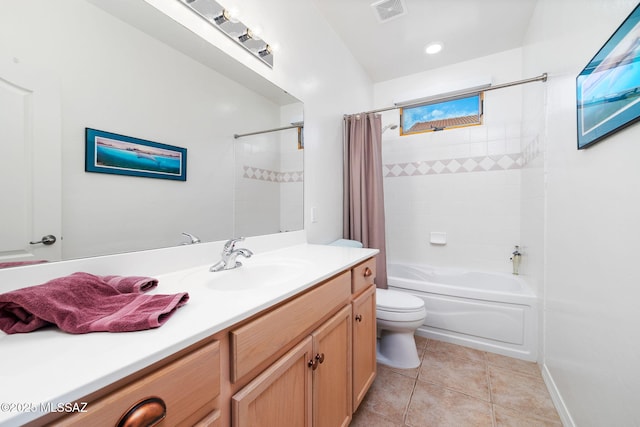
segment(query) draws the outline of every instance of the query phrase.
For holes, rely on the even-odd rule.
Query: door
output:
[[[352,368],[351,338],[352,334],[351,319],[351,306],[347,306],[321,326],[312,334],[314,341],[314,360],[317,364],[313,372],[313,409],[314,427],[345,427],[350,424],[352,412]]]
[[[309,362],[312,358],[313,343],[310,335],[298,345],[282,357],[232,397],[232,427],[277,427],[290,426],[311,427],[312,419],[312,372]]]
[[[375,294],[376,290],[375,286],[370,286],[367,290],[353,300],[352,304],[353,310],[353,408],[355,412],[374,380],[376,375],[376,307]]]
[[[0,56],[0,148],[1,152],[0,183],[0,262],[45,260],[52,261],[61,259],[61,110],[59,86],[55,78],[35,67],[22,64],[19,59]],[[50,238],[45,238],[43,243],[35,243],[43,240],[43,236],[55,236],[55,242]]]

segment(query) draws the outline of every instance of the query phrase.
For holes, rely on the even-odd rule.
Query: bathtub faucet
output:
[[[210,272],[215,272],[232,269],[242,266],[241,262],[235,259],[240,255],[246,258],[252,257],[253,252],[248,249],[243,248],[235,249],[236,243],[244,240],[244,236],[239,238],[228,240],[225,244],[221,256],[221,260],[219,261],[210,268]]]
[[[518,276],[519,272],[519,267],[521,259],[521,254],[519,251],[519,246],[517,245],[516,244],[514,252],[512,253],[512,257],[509,259],[512,261],[513,267],[513,274]]]

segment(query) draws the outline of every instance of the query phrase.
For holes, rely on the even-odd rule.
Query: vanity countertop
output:
[[[198,279],[207,275],[210,264],[155,276],[159,281],[159,286],[149,293],[167,294],[187,291],[190,296],[188,303],[177,310],[169,320],[160,328],[143,331],[123,333],[93,333],[78,335],[68,334],[56,328],[48,328],[24,334],[6,335],[0,331],[0,385],[0,426],[19,425],[43,416],[48,404],[55,408],[57,404],[71,403],[107,385],[125,377],[290,297],[376,254],[378,250],[307,244],[300,244],[262,253],[242,261],[246,267],[214,274],[233,274],[255,263],[263,265],[284,263],[304,266],[268,285],[240,289],[214,289],[202,284]]]

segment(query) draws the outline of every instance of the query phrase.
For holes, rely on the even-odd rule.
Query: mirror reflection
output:
[[[1,220],[0,261],[46,260],[68,259],[179,245],[192,241],[181,233],[192,233],[203,242],[301,229],[303,225],[302,197],[303,151],[298,149],[296,129],[234,139],[234,134],[278,127],[303,120],[301,102],[229,58],[146,3],[121,0],[5,0],[0,7],[0,105],[10,113],[0,120],[3,135],[12,135],[1,140],[3,152],[11,152],[13,169],[3,172],[3,194],[8,206],[18,206]],[[186,182],[85,172],[85,128],[92,128],[187,149],[187,178]],[[48,234],[60,237],[54,245],[32,244]]]

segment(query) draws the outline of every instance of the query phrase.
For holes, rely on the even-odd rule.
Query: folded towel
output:
[[[75,273],[69,276],[54,279],[43,284],[0,294],[0,329],[8,334],[29,332],[54,323],[64,331],[77,334],[99,331],[124,332],[156,328],[165,323],[174,312],[188,301],[189,297],[187,293],[180,293],[172,295],[149,295],[139,293],[157,286],[157,280],[151,278],[110,276],[101,277],[85,273]]]
[[[336,246],[351,247],[358,248],[362,248],[363,244],[360,242],[355,240],[345,239],[339,239],[335,241],[329,244],[329,245]]]
[[[139,293],[148,291],[156,287],[158,283],[156,279],[147,277],[131,276],[105,276],[101,278],[109,285],[113,287],[122,293]]]

